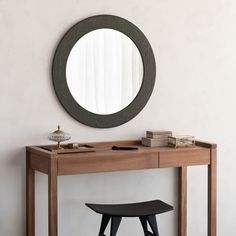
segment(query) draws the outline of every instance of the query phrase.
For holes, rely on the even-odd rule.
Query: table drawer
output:
[[[126,155],[127,153],[123,152],[115,152],[110,155],[102,156],[97,155],[96,157],[84,155],[80,157],[73,157],[73,155],[70,157],[63,157],[58,159],[58,175],[76,174],[89,173],[106,172],[132,170],[158,168],[158,154],[153,152],[146,155],[141,154],[136,152],[131,152]]]
[[[189,150],[185,149],[187,150],[178,151],[178,152],[173,151],[167,152],[160,152],[159,155],[159,168],[170,167],[190,166],[193,165],[201,165],[210,164],[210,151],[209,149],[205,149]]]

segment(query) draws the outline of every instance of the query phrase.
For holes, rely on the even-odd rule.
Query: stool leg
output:
[[[105,228],[106,230],[107,224],[108,224],[111,217],[107,215],[103,215],[102,218],[100,229],[99,234],[99,236],[104,236]]]
[[[150,226],[154,234],[154,236],[159,236],[157,224],[155,215],[150,215],[152,216],[147,216],[147,219]]]
[[[144,216],[140,217],[139,218],[144,232],[144,236],[148,231],[147,222],[147,218]]]
[[[111,229],[110,236],[115,236],[117,232],[121,221],[121,217],[114,217],[113,215],[111,222]]]

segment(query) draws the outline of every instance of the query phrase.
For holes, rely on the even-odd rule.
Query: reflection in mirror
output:
[[[98,29],[88,33],[78,40],[72,49],[67,60],[66,71],[66,78],[69,89],[73,97],[80,106],[91,112],[98,114],[110,114],[118,112],[130,104],[134,99],[140,90],[143,78],[143,62],[139,51],[133,41],[124,34],[118,31],[111,29]]]

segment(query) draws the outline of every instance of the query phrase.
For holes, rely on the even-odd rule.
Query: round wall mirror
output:
[[[156,69],[154,56],[150,45],[143,33],[134,25],[128,21],[119,17],[107,15],[101,15],[88,18],[74,25],[64,36],[57,47],[54,58],[52,71],[54,87],[59,100],[68,113],[73,117],[82,123],[92,127],[105,128],[114,127],[122,124],[130,120],[140,112],[147,102],[152,92],[154,86]]]
[[[124,34],[116,30],[110,29],[99,29],[88,33],[75,43],[68,57],[66,68],[66,78],[69,89],[73,97],[84,109],[97,114],[110,114],[118,112],[128,106],[134,99],[140,90],[143,78],[143,68],[142,59],[139,51],[133,41]]]

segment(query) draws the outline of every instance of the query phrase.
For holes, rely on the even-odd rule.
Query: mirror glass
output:
[[[138,49],[132,40],[124,34],[116,30],[105,28],[91,31],[78,40],[70,52],[66,65],[66,81],[71,94],[78,104],[90,112],[103,115],[115,113],[128,106],[134,99],[138,93],[141,87],[143,78],[143,65],[142,58]]]

